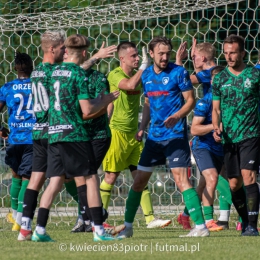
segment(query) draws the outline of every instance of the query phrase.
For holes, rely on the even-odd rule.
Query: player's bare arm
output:
[[[138,142],[142,141],[143,135],[146,128],[150,121],[150,106],[149,99],[147,98],[145,98],[145,101],[142,114],[142,120],[138,131],[135,137]]]
[[[188,91],[182,92],[182,94],[186,102],[181,109],[171,116],[167,118],[164,122],[164,123],[167,128],[171,128],[175,126],[181,117],[182,118],[183,118],[187,116],[192,110],[195,106],[195,98],[193,89]]]
[[[187,43],[186,41],[182,43],[181,43],[178,50],[177,49],[176,56],[176,62],[175,62],[176,64],[181,66],[183,65],[182,60],[186,59],[188,56],[187,47]]]
[[[220,126],[221,118],[220,101],[218,100],[213,100],[212,105],[212,119],[213,129],[214,131],[213,136],[216,142],[221,142],[221,138],[220,136],[222,131]]]
[[[141,81],[141,77],[143,72],[150,64],[150,60],[147,54],[146,48],[144,46],[142,49],[142,61],[141,65],[138,70],[132,77],[128,79],[126,78],[121,80],[118,86],[119,89],[126,90],[134,90],[137,88]],[[138,53],[133,53],[133,55],[138,55]]]
[[[114,53],[116,52],[117,48],[116,44],[111,46],[105,47],[105,42],[103,42],[101,47],[100,50],[89,59],[82,64],[81,66],[84,70],[88,70],[90,68],[94,65],[95,65],[98,60],[107,58],[114,57]]]
[[[96,99],[85,99],[79,100],[80,105],[81,107],[82,113],[88,116],[95,113],[99,112],[102,109],[107,107],[109,103],[113,102],[116,98],[117,99],[120,94],[120,92],[119,91],[115,91],[108,94],[104,94],[105,90],[105,88],[99,95]]]
[[[105,106],[104,108],[103,108],[97,112],[89,115],[88,116],[83,113],[83,117],[82,115],[83,120],[85,120],[94,119],[103,115],[107,112],[107,110]]]
[[[194,136],[202,136],[207,134],[213,131],[213,124],[211,124],[203,125],[204,120],[205,122],[205,117],[194,116],[192,121],[191,130],[191,134]]]

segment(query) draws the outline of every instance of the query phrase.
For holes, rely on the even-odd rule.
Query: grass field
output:
[[[232,227],[229,231],[211,232],[211,237],[201,238],[179,238],[179,235],[187,233],[180,228],[169,227],[162,229],[148,229],[143,226],[134,228],[134,237],[119,241],[112,242],[94,243],[91,233],[70,234],[71,226],[63,224],[56,225],[50,224],[47,226],[48,232],[56,242],[52,243],[17,242],[17,232],[12,232],[10,224],[5,223],[0,232],[0,260],[11,259],[17,260],[30,259],[46,259],[50,260],[55,259],[77,259],[106,260],[119,259],[126,260],[149,259],[198,259],[202,260],[225,259],[255,259],[259,258],[260,248],[260,237],[241,237],[239,232]]]

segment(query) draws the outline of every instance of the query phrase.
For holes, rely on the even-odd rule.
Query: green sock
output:
[[[218,179],[218,183],[217,184],[216,189],[220,194],[223,198],[224,199],[231,205],[232,205],[232,197],[228,181],[220,175],[219,175]]]
[[[125,219],[125,222],[129,223],[133,223],[134,221],[135,216],[137,211],[140,204],[142,193],[143,192],[136,192],[131,188],[129,192],[128,197],[126,201]]]
[[[21,187],[22,183],[22,179],[18,179],[13,177],[12,179],[12,183],[10,191],[11,201],[11,207],[13,210],[17,210],[18,208],[18,197]]]
[[[196,225],[200,225],[205,223],[204,218],[202,212],[201,203],[197,193],[194,188],[190,188],[182,192],[183,198],[190,215],[191,219],[193,220]]]
[[[81,215],[80,208],[80,206],[78,202],[78,193],[76,185],[75,180],[72,180],[72,181],[65,183],[64,183],[66,190],[72,197],[77,203],[78,205],[78,214]]]
[[[107,211],[110,202],[111,192],[114,186],[115,185],[113,185],[106,183],[104,179],[103,180],[100,185],[100,190],[101,198],[103,205],[103,209],[104,207]]]
[[[204,216],[207,223],[207,220],[213,220],[213,207],[212,205],[210,206],[203,206],[204,214]]]
[[[222,210],[230,210],[231,206],[232,205],[228,202],[227,201],[224,196],[223,197],[220,193],[219,198],[219,209]]]
[[[22,214],[23,210],[23,207],[24,195],[27,187],[29,183],[29,180],[25,179],[27,180],[22,180],[22,183],[18,198],[18,207],[17,212],[21,212]]]
[[[148,188],[148,186],[146,186],[142,193],[141,200],[140,204],[141,204],[142,209],[146,220],[146,224],[149,224],[153,219],[154,221],[153,208],[151,199],[151,195],[150,192]]]
[[[185,205],[184,211],[184,213],[186,216],[190,216],[189,212],[186,206]]]

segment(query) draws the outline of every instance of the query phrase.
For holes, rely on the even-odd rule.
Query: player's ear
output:
[[[52,46],[50,46],[49,49],[50,52],[53,53],[54,53],[54,47]]]
[[[244,50],[241,52],[242,57],[244,58],[246,53]]]
[[[149,50],[149,55],[150,53],[151,58],[154,58],[154,54],[152,50]]]

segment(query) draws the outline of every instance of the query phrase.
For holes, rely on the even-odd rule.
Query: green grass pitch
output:
[[[29,259],[45,260],[60,259],[64,260],[69,259],[74,259],[79,260],[83,259],[100,260],[113,259],[127,260],[150,259],[160,259],[164,260],[169,259],[184,259],[188,260],[195,259],[203,260],[224,259],[255,259],[259,258],[260,248],[260,237],[241,237],[239,232],[233,227],[229,230],[217,232],[211,232],[210,237],[202,238],[179,238],[179,235],[188,233],[179,227],[174,229],[172,226],[161,229],[148,229],[143,225],[134,229],[134,236],[128,239],[112,242],[103,242],[101,243],[93,242],[93,238],[91,233],[83,233],[75,234],[69,233],[72,227],[65,224],[61,224],[57,225],[48,223],[47,230],[50,235],[56,242],[52,243],[38,243],[29,241],[23,242],[18,242],[17,237],[18,233],[11,231],[11,225],[3,222],[0,233],[0,260],[12,259],[16,260]]]

